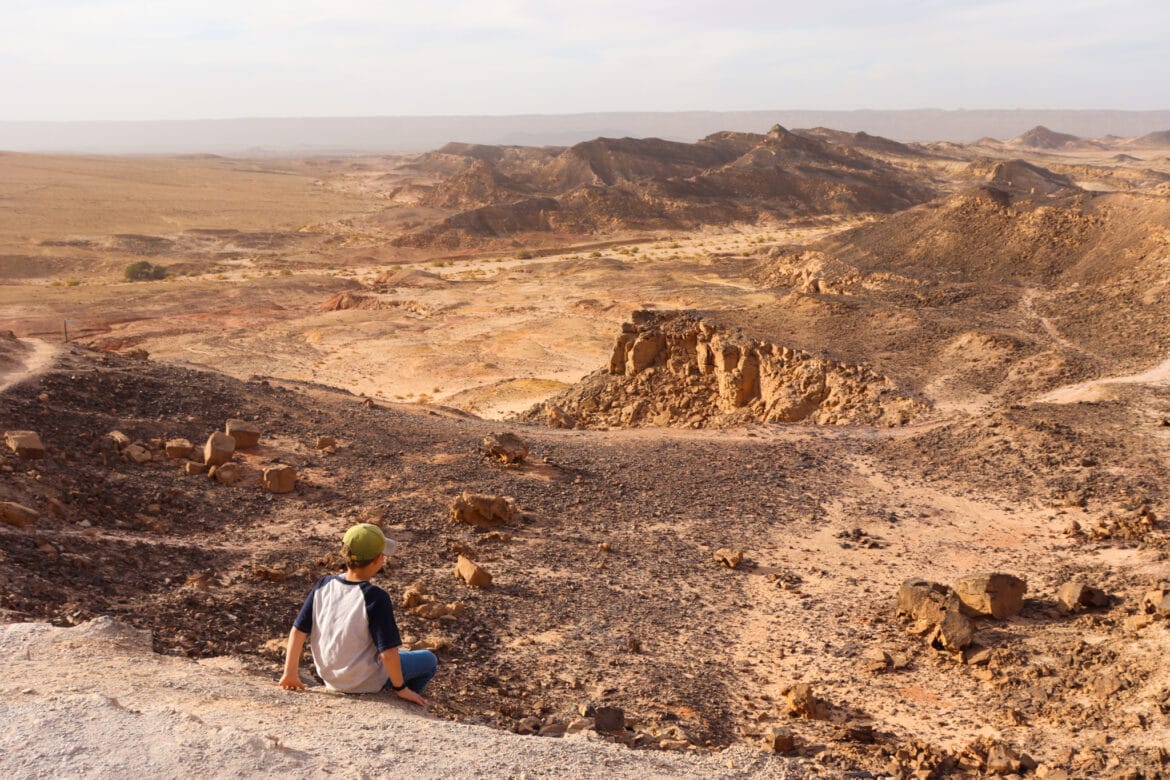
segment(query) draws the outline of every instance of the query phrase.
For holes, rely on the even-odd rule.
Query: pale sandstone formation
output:
[[[209,476],[220,484],[229,485],[236,484],[242,475],[239,465],[234,463],[225,463],[220,465],[211,467],[209,471]]]
[[[516,514],[516,502],[509,497],[475,494],[464,491],[451,507],[451,515],[453,520],[465,522],[478,527],[490,527],[509,521]]]
[[[596,372],[575,386],[527,413],[525,417],[557,427],[672,426],[698,427],[747,422],[904,425],[925,411],[925,405],[900,393],[894,382],[865,366],[846,364],[795,349],[726,332],[689,312],[654,313],[636,311],[632,323],[625,324],[615,344],[608,370]]]
[[[232,436],[221,432],[215,432],[210,435],[204,447],[203,462],[209,466],[218,466],[226,463],[231,459],[236,447],[236,441]]]
[[[136,464],[146,463],[152,460],[153,456],[148,448],[138,443],[134,443],[127,446],[123,451],[123,456],[128,460]]]
[[[1073,581],[1063,585],[1057,592],[1057,601],[1066,612],[1078,612],[1085,608],[1103,607],[1109,605],[1109,597],[1103,590],[1088,585],[1082,582]]]
[[[235,419],[230,419],[226,421],[225,430],[226,434],[234,439],[236,449],[248,449],[258,445],[261,434],[259,427],[246,421]]]
[[[506,464],[511,464],[523,461],[529,453],[529,445],[516,434],[509,432],[502,433],[493,433],[484,438],[481,445],[481,450],[487,457],[499,460]]]
[[[464,556],[460,555],[457,560],[455,571],[456,576],[465,581],[468,586],[476,588],[481,588],[486,587],[491,584],[493,578],[491,574],[478,565],[473,561]]]
[[[1001,619],[1019,614],[1023,605],[1023,598],[1026,591],[1026,581],[1012,575],[1000,573],[970,575],[955,582],[954,590],[961,603],[962,611],[972,617],[991,617]]]
[[[720,548],[714,554],[714,559],[718,562],[729,568],[734,569],[738,567],[743,560],[744,556],[742,551],[729,548]]]
[[[289,465],[276,465],[264,469],[262,473],[262,484],[269,492],[280,494],[292,492],[296,484],[296,471]]]
[[[34,431],[20,430],[5,431],[4,437],[6,445],[19,457],[25,459],[40,459],[45,457],[45,448],[38,434]]]
[[[17,503],[4,501],[0,503],[0,521],[8,525],[19,527],[26,527],[34,524],[40,517],[40,513],[35,510]]]
[[[165,450],[168,457],[172,459],[177,459],[188,458],[191,454],[194,448],[190,441],[184,438],[175,438],[167,441],[165,445]]]

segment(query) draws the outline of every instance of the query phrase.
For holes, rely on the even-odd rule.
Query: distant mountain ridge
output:
[[[453,141],[474,145],[568,146],[599,137],[653,137],[690,143],[721,131],[759,132],[778,123],[787,127],[830,128],[843,132],[872,134],[900,142],[927,141],[971,142],[981,137],[1013,138],[1036,126],[1055,127],[1081,138],[1134,137],[1170,130],[1170,111],[1046,110],[958,110],[919,109],[896,111],[812,111],[800,110],[582,113],[559,115],[284,118],[148,121],[86,121],[72,122],[0,121],[0,150],[108,154],[220,154],[242,156],[416,152],[435,149]]]

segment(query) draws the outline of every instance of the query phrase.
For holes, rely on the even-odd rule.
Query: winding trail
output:
[[[5,371],[0,370],[0,392],[3,392],[20,383],[39,375],[48,369],[62,350],[61,345],[54,343],[36,339],[21,339],[20,341],[31,348],[31,352],[25,354],[23,364]]]

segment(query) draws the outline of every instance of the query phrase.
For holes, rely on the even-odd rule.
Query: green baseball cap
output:
[[[366,523],[353,526],[347,530],[343,538],[343,545],[348,548],[350,562],[370,561],[383,552],[389,554],[396,547],[396,543],[386,538],[382,531],[377,525]]]

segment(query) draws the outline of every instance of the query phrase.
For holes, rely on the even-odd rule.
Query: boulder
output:
[[[948,586],[916,578],[904,581],[899,590],[897,600],[897,613],[911,619],[933,623],[939,623],[947,611],[958,608],[958,599]]]
[[[259,428],[254,424],[246,421],[235,419],[228,419],[225,426],[225,433],[233,438],[237,449],[248,449],[258,445],[261,433]]]
[[[771,726],[763,733],[765,748],[775,753],[786,753],[794,749],[796,742],[792,730],[786,727],[776,726]]]
[[[209,466],[218,466],[226,463],[231,459],[236,447],[235,439],[227,434],[220,432],[215,432],[210,435],[204,447],[203,462]]]
[[[1170,617],[1170,588],[1160,587],[1149,591],[1144,595],[1142,605],[1144,612],[1152,614],[1157,614],[1166,617]]]
[[[474,494],[464,491],[451,507],[451,515],[454,520],[465,522],[478,527],[491,527],[511,520],[516,512],[516,505],[513,498],[479,494]]]
[[[123,451],[124,457],[131,462],[139,464],[151,461],[153,459],[150,451],[145,447],[137,443],[133,443],[126,447]]]
[[[1078,612],[1085,608],[1106,607],[1109,603],[1109,597],[1103,590],[1089,586],[1081,582],[1074,581],[1066,583],[1058,590],[1057,599],[1060,606],[1066,612]]]
[[[40,517],[40,513],[34,509],[12,502],[0,502],[0,522],[17,527],[26,527],[35,523]]]
[[[974,641],[975,631],[974,623],[967,617],[957,610],[948,610],[938,624],[930,638],[931,644],[953,652],[958,652],[969,646]]]
[[[193,461],[187,461],[183,467],[185,473],[190,474],[206,474],[209,470],[209,466],[206,464]]]
[[[336,439],[332,436],[317,436],[315,442],[315,447],[318,449],[328,449],[336,446]]]
[[[184,438],[169,439],[165,444],[165,451],[168,457],[172,459],[179,459],[188,458],[194,450],[192,443],[188,440]]]
[[[822,714],[823,705],[815,695],[811,686],[807,684],[798,684],[787,690],[786,699],[788,714],[794,717],[817,718]]]
[[[296,471],[291,466],[279,464],[263,469],[262,475],[262,484],[269,492],[280,494],[293,492],[296,484]]]
[[[6,445],[19,457],[25,459],[41,459],[45,457],[45,448],[38,434],[34,431],[20,430],[5,431],[4,437]]]
[[[594,730],[598,732],[612,732],[619,731],[625,728],[625,718],[623,709],[618,707],[608,706],[603,706],[595,709],[593,717],[594,719]]]
[[[744,556],[743,552],[729,548],[720,548],[714,554],[714,560],[732,569],[737,568],[743,560]]]
[[[240,477],[242,476],[240,466],[234,463],[225,463],[220,465],[211,467],[209,471],[209,476],[221,484],[228,485],[232,485],[239,481]]]
[[[1019,614],[1022,608],[1026,585],[1024,580],[1009,574],[999,573],[969,575],[957,581],[954,586],[954,590],[960,601],[960,609],[969,617],[990,617],[1001,619]]]
[[[455,569],[455,574],[466,582],[470,587],[481,588],[489,586],[493,580],[492,575],[478,565],[473,561],[461,555],[457,559],[457,565]]]
[[[115,429],[107,434],[107,438],[111,440],[119,450],[131,445],[132,440],[128,435]]]
[[[864,667],[872,673],[876,674],[884,672],[893,666],[893,660],[890,654],[881,648],[874,647],[864,653],[863,663]]]
[[[493,433],[483,439],[480,450],[489,458],[498,459],[507,465],[523,461],[527,456],[530,449],[528,444],[515,434],[510,432]]]

